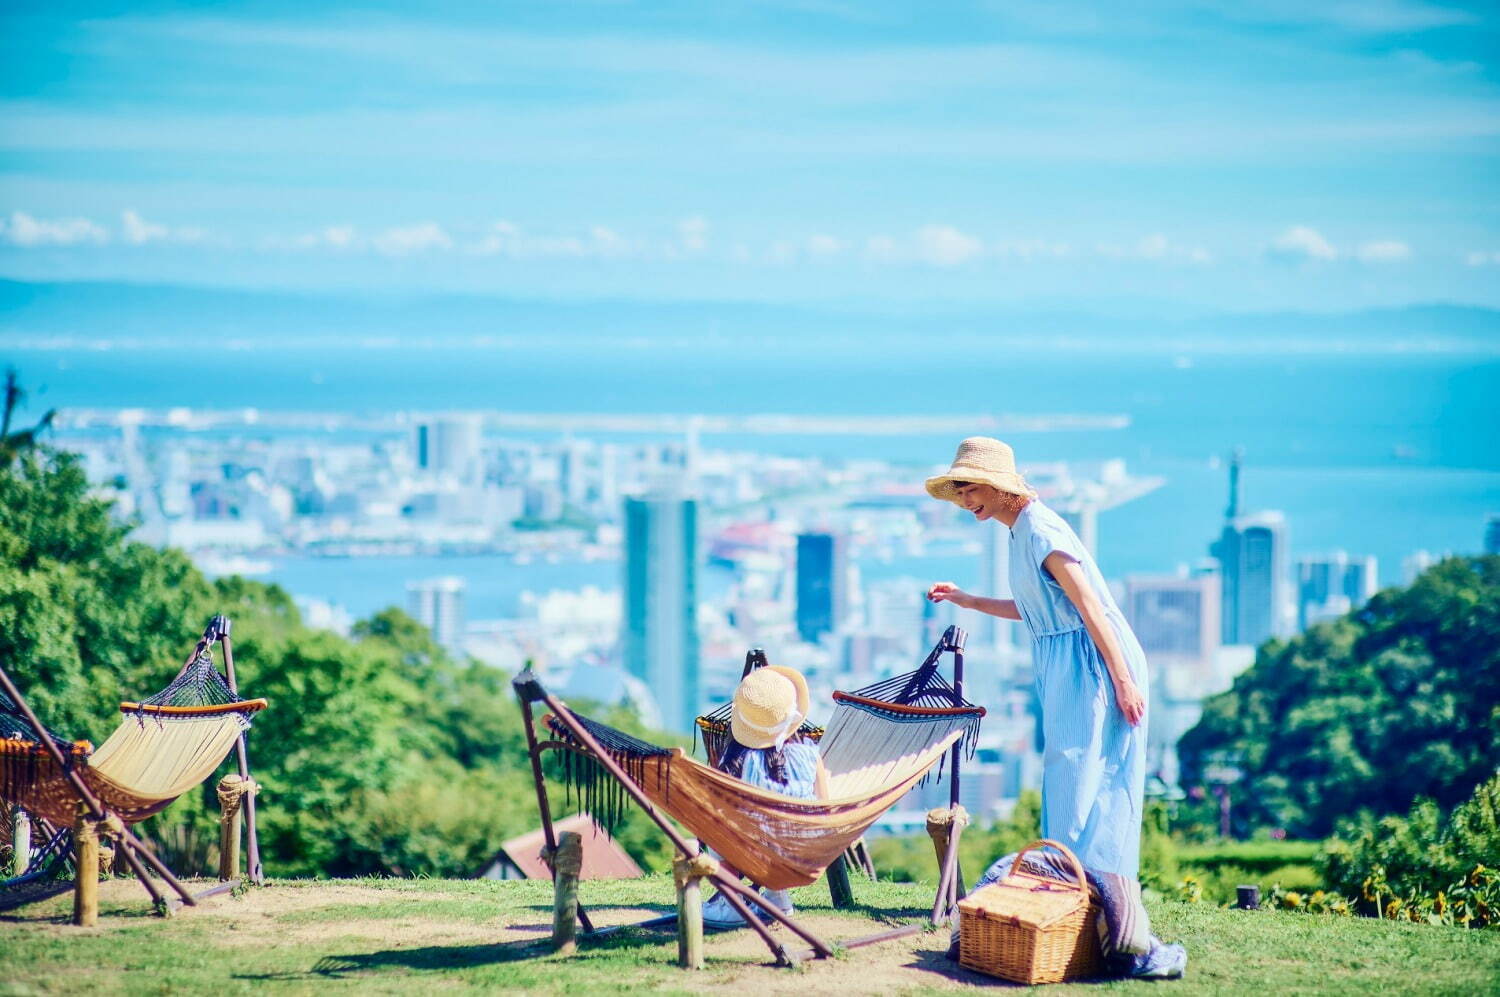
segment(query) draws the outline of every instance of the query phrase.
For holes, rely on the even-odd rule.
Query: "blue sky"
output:
[[[451,289],[531,296],[974,302],[1145,311],[1343,309],[1448,301],[1500,306],[1500,15],[1494,6],[1418,2],[1070,3],[716,3],[75,5],[7,3],[0,22],[0,276],[25,279],[101,279],[367,291]]]

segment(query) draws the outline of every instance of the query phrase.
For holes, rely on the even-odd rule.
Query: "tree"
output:
[[[1419,796],[1448,809],[1467,797],[1494,772],[1500,753],[1500,557],[1449,558],[1425,572],[1411,586],[1379,592],[1364,608],[1287,641],[1269,641],[1259,649],[1254,665],[1227,692],[1207,702],[1202,719],[1178,744],[1188,782],[1199,781],[1214,762],[1229,762],[1243,773],[1234,795],[1240,819],[1251,825],[1278,826],[1300,836],[1327,836],[1338,819],[1365,808],[1379,815],[1405,812]]]
[[[3,391],[3,407],[0,411],[0,466],[9,465],[22,453],[35,447],[42,432],[50,426],[55,416],[55,410],[48,410],[31,429],[12,432],[11,427],[15,412],[25,397],[25,392],[20,388],[16,371],[12,368],[7,370]]]

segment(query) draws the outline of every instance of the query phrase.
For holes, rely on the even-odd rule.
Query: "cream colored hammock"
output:
[[[929,772],[963,738],[972,746],[983,709],[961,701],[936,673],[935,656],[919,670],[854,694],[835,693],[835,716],[820,740],[820,752],[830,776],[830,800],[809,800],[761,790],[692,758],[680,748],[662,749],[573,712],[549,714],[545,722],[563,750],[565,784],[580,793],[585,809],[608,825],[617,818],[625,802],[617,782],[607,777],[571,724],[579,725],[625,771],[652,803],[682,824],[749,879],[772,890],[808,885]]]
[[[118,727],[97,750],[86,741],[69,741],[48,731],[78,775],[107,808],[133,823],[153,815],[212,774],[250,724],[249,716],[267,706],[265,699],[241,701],[233,697],[205,647],[166,689],[142,703],[121,703],[123,717]],[[0,799],[19,805],[59,827],[71,826],[76,816],[77,793],[11,701],[0,692]]]

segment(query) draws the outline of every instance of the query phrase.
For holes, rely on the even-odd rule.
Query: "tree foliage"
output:
[[[1323,860],[1325,880],[1331,888],[1351,898],[1368,913],[1484,927],[1500,926],[1500,884],[1496,884],[1494,867],[1500,864],[1500,778],[1499,774],[1476,788],[1471,797],[1446,814],[1430,799],[1419,799],[1406,815],[1377,818],[1367,811],[1339,823],[1337,837],[1329,842]]]
[[[1420,796],[1451,809],[1493,773],[1500,756],[1500,556],[1445,559],[1407,587],[1381,591],[1364,608],[1287,641],[1269,641],[1259,649],[1254,665],[1227,692],[1210,700],[1199,723],[1178,744],[1188,782],[1201,780],[1211,765],[1225,762],[1241,770],[1234,794],[1238,828],[1271,825],[1297,836],[1322,837],[1332,832],[1338,819],[1365,809],[1379,816],[1403,812]]]

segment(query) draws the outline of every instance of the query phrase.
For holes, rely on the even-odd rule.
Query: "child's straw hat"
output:
[[[807,684],[800,672],[788,667],[769,665],[754,670],[742,680],[734,693],[730,725],[733,738],[747,748],[758,749],[779,747],[796,731],[809,711],[810,699]]]
[[[946,473],[926,479],[926,490],[935,498],[962,504],[958,494],[958,485],[964,483],[980,483],[990,485],[1001,491],[1035,499],[1036,493],[1017,471],[1012,448],[999,440],[987,437],[977,436],[964,439],[960,444],[951,467]]]

